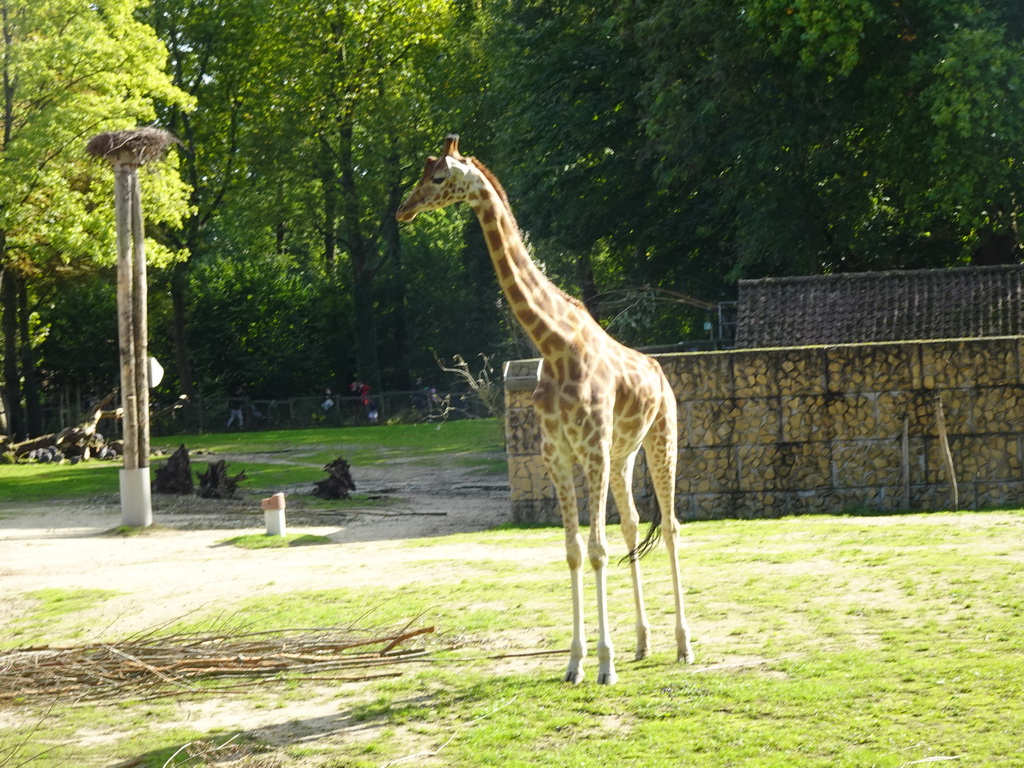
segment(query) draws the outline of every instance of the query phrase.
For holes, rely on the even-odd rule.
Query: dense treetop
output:
[[[151,345],[169,372],[159,396],[218,394],[240,384],[259,397],[285,397],[347,387],[354,376],[383,388],[407,388],[417,376],[438,377],[434,355],[516,357],[531,354],[503,307],[476,223],[466,210],[447,210],[399,228],[393,211],[447,131],[460,132],[464,152],[478,156],[501,178],[536,259],[558,283],[581,298],[612,334],[631,344],[666,344],[704,336],[710,306],[735,297],[737,279],[746,277],[1021,261],[1018,221],[1024,189],[1024,8],[1018,0],[686,0],[458,0],[329,2],[325,0],[0,0],[4,111],[0,116],[0,285],[4,396],[15,432],[39,430],[43,404],[111,388],[116,381],[111,173],[83,153],[86,140],[97,133],[153,122],[180,137],[183,147],[143,178],[151,261]]]

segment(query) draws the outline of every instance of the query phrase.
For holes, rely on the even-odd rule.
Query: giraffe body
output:
[[[408,222],[420,212],[464,201],[472,207],[482,228],[500,286],[514,314],[543,357],[534,399],[542,436],[542,456],[554,484],[563,521],[573,601],[573,638],[565,680],[576,684],[583,679],[584,639],[582,568],[585,553],[597,580],[598,646],[598,682],[610,684],[617,680],[606,600],[606,571],[609,558],[605,522],[609,490],[620,512],[622,530],[630,555],[637,619],[637,659],[650,653],[649,624],[645,611],[639,562],[639,517],[631,495],[632,474],[637,452],[643,446],[661,513],[661,533],[669,552],[676,606],[677,658],[691,663],[693,656],[684,611],[676,547],[679,526],[674,513],[676,450],[676,399],[658,362],[613,340],[580,303],[553,285],[529,257],[500,183],[480,162],[458,154],[458,136],[447,137],[443,158],[428,158],[422,180],[399,208],[397,219]],[[577,463],[583,470],[591,500],[589,538],[585,544],[579,527],[573,470]]]

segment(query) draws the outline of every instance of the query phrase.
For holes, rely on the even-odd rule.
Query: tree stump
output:
[[[195,488],[190,465],[190,459],[186,448],[183,443],[170,457],[167,462],[156,470],[155,479],[152,486],[153,492],[186,495],[193,493]]]
[[[350,492],[354,491],[356,487],[351,475],[349,463],[340,457],[324,467],[324,471],[328,472],[328,478],[315,482],[313,494],[322,498],[339,499],[350,499]]]
[[[246,475],[244,471],[234,476],[228,476],[226,468],[226,461],[222,459],[209,464],[207,472],[203,473],[197,473],[200,483],[199,495],[204,498],[233,498],[238,483],[246,479]]]

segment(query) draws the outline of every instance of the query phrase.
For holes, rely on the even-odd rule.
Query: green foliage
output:
[[[153,347],[169,370],[165,394],[217,392],[243,382],[254,396],[281,397],[344,386],[355,376],[393,390],[438,376],[432,356],[531,355],[502,305],[477,225],[468,211],[440,213],[399,230],[393,211],[447,131],[463,134],[463,150],[487,163],[504,183],[533,253],[556,283],[583,299],[613,334],[632,344],[667,344],[703,336],[708,304],[733,297],[740,277],[1019,261],[1024,135],[1024,10],[1016,0],[852,0],[835,4],[804,0],[737,0],[442,3],[374,0],[360,5],[284,0],[156,0],[140,9],[128,0],[98,6],[45,0],[11,5],[8,64],[14,76],[11,133],[1,152],[0,231],[7,234],[0,269],[16,268],[28,289],[2,333],[16,337],[20,320],[50,391],[86,380],[91,388],[111,369],[75,350],[108,347],[107,296],[79,276],[112,255],[108,171],[77,151],[90,132],[158,119],[183,139],[185,151],[143,175],[153,252],[168,267],[153,271]],[[96,60],[93,79],[71,76]],[[8,390],[24,376],[10,363]],[[18,357],[18,345],[8,341],[5,358]],[[192,190],[186,206],[179,171]]]
[[[342,377],[350,367],[351,347],[342,341],[352,336],[349,316],[350,308],[337,282],[296,268],[293,259],[268,252],[245,258],[212,256],[198,261],[191,270],[195,281],[191,305],[193,317],[210,319],[191,328],[190,343],[194,363],[206,372],[205,383],[208,392],[222,393],[244,384],[252,394],[267,398],[283,398],[317,394],[330,384],[337,389],[346,383]]]
[[[91,393],[96,397],[104,397],[113,390],[118,380],[116,281],[108,270],[95,275],[61,282],[59,288],[59,300],[53,301],[46,313],[48,322],[38,347],[40,372],[54,385],[72,387],[84,395]],[[83,322],[82,318],[89,318],[89,322]]]
[[[733,277],[859,269],[951,265],[989,249],[985,258],[1019,259],[1019,243],[1012,231],[1017,208],[1005,193],[1020,186],[1018,146],[1003,140],[1024,133],[1024,116],[1014,95],[1022,84],[1021,29],[1004,26],[1011,13],[997,4],[922,2],[896,4],[869,0],[855,3],[756,3],[641,4],[622,17],[623,27],[647,42],[643,85],[650,113],[645,125],[660,154],[658,172],[713,229],[709,231],[733,252],[726,262]]]
[[[111,0],[100,7],[85,0],[15,0],[4,5],[0,46],[4,107],[0,116],[0,270],[5,408],[6,429],[21,438],[42,431],[37,346],[45,336],[62,287],[115,261],[113,179],[109,163],[87,156],[84,145],[96,134],[153,121],[156,98],[187,109],[189,97],[174,87],[165,73],[166,49],[151,28],[135,20],[136,0]],[[169,226],[179,225],[187,207],[188,190],[178,175],[174,156],[139,173],[149,221]],[[149,241],[151,262],[160,263],[174,258],[167,249]]]

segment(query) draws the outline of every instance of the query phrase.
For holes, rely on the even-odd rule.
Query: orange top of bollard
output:
[[[276,493],[270,497],[262,500],[261,503],[261,509],[266,510],[270,510],[285,509],[285,495],[282,493]]]

